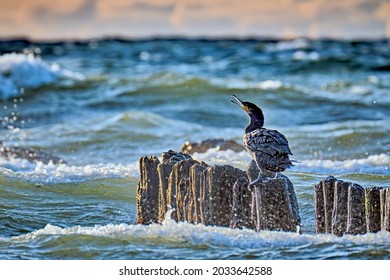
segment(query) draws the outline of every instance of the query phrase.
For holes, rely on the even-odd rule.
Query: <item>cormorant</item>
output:
[[[288,143],[288,141],[284,135],[275,130],[270,130],[263,127],[264,123],[264,116],[262,111],[259,107],[252,103],[242,101],[233,94],[231,102],[237,105],[245,111],[250,118],[250,123],[245,129],[245,133],[243,139],[245,147],[253,159],[260,171],[257,179],[256,179],[249,184],[253,185],[260,181],[264,173],[268,171],[276,177],[278,172],[282,172],[288,168],[293,166],[292,162],[289,158],[289,155],[292,155]]]

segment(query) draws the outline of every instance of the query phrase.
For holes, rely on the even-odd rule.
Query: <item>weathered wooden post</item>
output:
[[[157,168],[159,161],[157,157],[153,156],[151,157],[143,157],[139,160],[140,170],[140,180],[138,184],[137,195],[137,223],[144,224],[149,224],[154,223],[158,221],[158,204],[159,182],[159,177],[157,173]]]
[[[201,174],[207,167],[208,166],[204,163],[202,164],[195,164],[191,166],[190,171],[190,183],[192,195],[192,199],[190,207],[191,211],[190,209],[189,221],[196,224],[201,222],[201,209],[200,205],[201,187]]]
[[[237,179],[244,176],[245,173],[241,170],[227,165],[215,165],[208,168],[202,172],[201,181],[201,198],[202,222],[207,225],[230,226],[232,217],[233,193],[233,186]]]
[[[241,177],[236,180],[233,186],[233,200],[232,213],[232,217],[231,228],[254,228],[254,224],[252,220],[252,196],[251,192],[248,187],[250,181],[245,177]]]
[[[173,166],[172,171],[168,179],[167,200],[167,205],[172,209],[176,209],[171,213],[171,218],[177,221],[185,221],[185,213],[186,201],[188,197],[188,193],[190,192],[189,179],[189,168],[196,162],[191,159],[187,159],[178,162]]]
[[[336,180],[333,176],[330,176],[318,183],[315,187],[315,196],[314,194],[316,225],[316,233],[332,233],[332,216],[334,204],[334,187]]]
[[[365,193],[366,197],[366,203],[365,201],[366,209],[366,218],[367,232],[376,232],[380,230],[381,228],[381,219],[380,194],[381,188],[377,187],[373,187],[371,188],[367,188]]]
[[[209,212],[210,202],[209,204],[208,185],[209,185],[208,178],[208,172],[211,167],[208,167],[200,173],[200,192],[199,201],[200,215],[200,219],[201,223],[205,225],[209,225],[210,223]]]
[[[364,202],[365,204],[365,191],[361,186],[340,180],[338,180],[331,175],[324,180],[315,185],[314,190],[316,229],[316,233],[332,233],[338,236],[341,236],[347,233],[352,234],[360,234],[366,232],[366,220]]]
[[[175,172],[175,167],[177,167],[178,176],[179,180],[176,184],[176,201],[177,213],[178,221],[188,221],[188,215],[191,210],[190,203],[192,200],[192,189],[190,183],[190,167],[199,162],[192,160],[181,161],[175,165],[173,172]]]
[[[347,224],[346,233],[351,234],[362,234],[366,233],[365,205],[365,192],[363,188],[359,185],[355,184],[350,184],[348,188],[348,209]]]
[[[260,182],[254,186],[251,187],[252,191],[252,199],[251,204],[252,208],[251,213],[251,218],[257,231],[262,230],[278,230],[300,232],[300,220],[298,203],[293,184],[286,175],[281,174],[275,179],[267,177],[265,173],[263,182]],[[256,179],[259,174],[259,170],[254,160],[251,160],[247,173],[249,180],[252,181]]]
[[[390,189],[388,188],[384,188],[380,190],[381,200],[381,229],[385,231],[390,231]]]
[[[324,206],[325,226],[325,232],[327,233],[331,233],[332,231],[332,221],[334,202],[334,191],[336,179],[331,176],[326,178],[323,182],[324,202]]]
[[[325,217],[325,211],[324,204],[325,206],[324,198],[323,183],[322,181],[318,183],[317,183],[314,188],[314,198],[315,214],[316,232],[317,234],[324,233],[326,232]]]
[[[253,186],[253,191],[255,199],[255,204],[251,206],[256,208],[254,212],[256,216],[254,221],[256,226],[256,231],[265,230],[288,231],[296,232],[299,231],[300,225],[300,220],[295,193],[291,188],[292,184],[286,176],[282,175],[275,179],[268,179]]]
[[[341,180],[336,180],[334,188],[334,204],[332,214],[332,233],[338,236],[342,236],[346,232],[347,226],[348,201],[348,195],[349,183]]]
[[[158,222],[162,222],[168,209],[167,199],[168,181],[170,175],[172,171],[174,165],[175,164],[171,162],[167,162],[165,163],[160,163],[157,167],[158,174],[159,178],[159,183],[158,204]]]
[[[380,230],[389,230],[390,226],[390,194],[389,190],[376,187],[363,189],[360,185],[335,179],[331,176],[315,185],[314,189],[315,193],[314,197],[315,201],[316,229],[316,233],[332,233],[339,236],[346,234],[363,234],[369,232],[376,232]],[[332,219],[329,220],[329,213],[332,213]]]

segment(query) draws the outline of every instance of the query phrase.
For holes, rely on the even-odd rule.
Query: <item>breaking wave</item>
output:
[[[58,64],[48,64],[40,58],[36,57],[32,54],[10,53],[0,56],[0,98],[5,99],[20,96],[23,92],[25,88],[37,88],[41,86],[55,83],[60,79],[71,79],[80,80],[84,79],[83,75],[61,68]]]
[[[303,161],[300,165],[298,169],[309,170],[307,171],[314,170],[322,173],[340,171],[344,172],[363,173],[369,173],[390,175],[390,156],[386,154],[379,154],[377,155],[371,155],[365,158],[358,159],[338,160],[323,159],[319,160],[318,159],[308,160]]]
[[[20,242],[28,242],[41,237],[83,235],[99,237],[105,237],[126,240],[130,242],[138,242],[147,240],[157,242],[172,244],[182,243],[192,246],[213,246],[227,248],[254,249],[260,249],[283,246],[297,246],[310,244],[341,243],[389,245],[390,232],[386,232],[370,233],[356,236],[348,235],[341,237],[329,234],[323,234],[319,235],[311,234],[300,234],[288,232],[264,231],[257,232],[249,229],[233,229],[224,227],[212,226],[206,226],[202,224],[192,224],[185,222],[176,222],[170,218],[168,214],[162,224],[152,224],[147,226],[136,224],[119,224],[97,225],[90,227],[77,226],[66,228],[48,224],[42,229],[18,236],[9,238],[11,241]]]
[[[15,180],[16,179],[37,184],[71,183],[75,183],[99,179],[106,178],[139,178],[139,170],[137,162],[131,162],[127,164],[117,164],[113,163],[101,164],[94,164],[81,166],[62,164],[57,165],[50,162],[47,164],[37,161],[38,162],[30,162],[25,159],[13,159],[7,160],[0,158],[0,173],[7,178]]]
[[[368,173],[390,175],[390,156],[384,153],[376,155],[370,155],[365,158],[341,160],[323,159],[307,159],[295,164],[294,171],[304,172],[325,173],[329,174],[330,173]],[[202,160],[214,164],[230,164],[242,169],[246,169],[251,159],[249,155],[246,151],[238,152],[238,153],[230,150],[224,151],[220,151],[218,147],[209,150],[205,153],[195,153],[194,156],[197,160]]]

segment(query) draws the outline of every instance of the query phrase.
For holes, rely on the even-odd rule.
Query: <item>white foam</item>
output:
[[[215,78],[211,80],[211,83],[216,86],[224,87],[230,89],[242,90],[249,89],[275,90],[281,89],[284,85],[282,81],[276,80],[266,80],[258,82],[256,81],[250,81],[236,78],[222,79]]]
[[[283,84],[281,81],[277,80],[266,80],[259,83],[259,88],[265,90],[274,90],[282,88]]]
[[[282,51],[299,49],[303,49],[308,47],[309,45],[309,41],[303,38],[298,38],[298,39],[287,41],[279,41],[276,43],[270,43],[267,47],[266,49],[269,51]]]
[[[204,245],[228,248],[253,249],[261,249],[266,247],[279,246],[295,246],[311,244],[332,243],[375,244],[390,245],[390,232],[380,232],[354,236],[350,235],[339,237],[329,234],[300,234],[288,232],[264,231],[257,232],[249,229],[233,229],[224,227],[208,226],[201,224],[196,225],[185,222],[176,222],[168,218],[161,224],[142,225],[126,224],[120,224],[96,225],[92,227],[73,226],[75,227],[64,228],[48,224],[43,228],[30,233],[7,239],[11,241],[22,242],[27,242],[42,237],[50,235],[58,236],[74,234],[118,238],[129,240],[158,240],[165,243],[187,243],[194,246]]]
[[[295,166],[293,170],[298,171],[321,173],[337,172],[338,173],[363,173],[386,174],[390,174],[390,156],[386,154],[379,154],[377,155],[371,155],[365,158],[357,159],[336,160],[326,159],[314,159],[300,160]],[[196,153],[192,156],[197,160],[202,160],[211,164],[229,164],[244,170],[247,168],[251,158],[246,151],[238,152],[238,153],[231,150],[224,151],[220,151],[219,147],[211,149],[204,153]]]
[[[127,164],[116,164],[112,163],[102,164],[98,164],[79,166],[63,164],[56,165],[51,162],[48,165],[41,162],[35,162],[31,163],[24,159],[10,159],[8,160],[0,158],[0,173],[3,175],[13,179],[18,178],[25,181],[40,184],[63,183],[72,183],[81,182],[98,179],[111,178],[139,178],[139,170],[138,163],[134,162]]]
[[[371,90],[368,88],[369,87],[356,85],[351,87],[349,92],[352,94],[357,95],[367,95],[371,93]]]
[[[314,51],[310,52],[306,52],[301,50],[297,51],[296,50],[293,54],[293,59],[296,60],[302,60],[315,61],[319,60],[320,57],[318,53]]]
[[[62,183],[75,183],[98,179],[111,178],[139,178],[139,168],[137,161],[126,164],[116,163],[105,163],[82,165],[70,165],[64,164],[56,165],[52,163],[46,164],[39,162],[35,162],[31,163],[24,159],[13,158],[9,159],[0,158],[0,173],[10,178],[18,178],[25,181],[39,184]],[[319,159],[311,159],[303,160],[296,164],[292,170],[300,172],[309,172],[329,174],[361,173],[372,174],[390,174],[390,156],[385,154],[379,154],[377,155],[371,155],[366,158],[341,160]],[[199,161],[204,161],[211,165],[231,165],[242,170],[246,170],[251,159],[249,155],[246,151],[236,152],[229,150],[221,151],[219,147],[210,149],[204,153],[194,153],[193,158]]]
[[[364,173],[371,173],[390,174],[390,156],[386,154],[381,154],[377,155],[371,155],[366,158],[356,159],[341,160],[319,159],[305,160],[296,167],[301,170],[326,172],[331,171],[343,172]]]
[[[204,161],[211,165],[223,165],[227,164],[242,169],[246,169],[251,159],[250,155],[246,151],[236,152],[229,150],[225,150],[221,151],[219,147],[209,149],[209,150],[204,153],[194,153],[193,158],[199,161]]]
[[[9,53],[0,56],[0,98],[6,99],[9,98],[19,96],[22,88],[35,88],[40,86],[54,83],[60,78],[81,79],[85,79],[82,75],[68,70],[62,69],[56,64],[52,64],[50,65],[38,57],[36,57],[32,54]]]

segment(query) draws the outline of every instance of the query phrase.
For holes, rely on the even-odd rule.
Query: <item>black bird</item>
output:
[[[278,172],[282,172],[293,166],[292,162],[289,158],[289,155],[292,155],[288,143],[288,141],[284,135],[275,130],[270,130],[263,127],[264,123],[264,116],[262,111],[259,107],[252,103],[242,101],[234,95],[232,95],[232,103],[236,104],[246,112],[250,118],[250,123],[245,129],[245,133],[243,139],[245,147],[253,159],[260,171],[257,179],[256,179],[249,184],[253,185],[260,181],[267,171],[274,175],[275,179]]]

